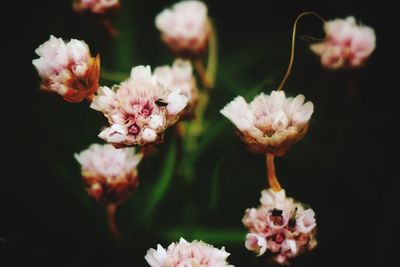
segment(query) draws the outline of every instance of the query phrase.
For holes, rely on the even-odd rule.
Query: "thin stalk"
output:
[[[276,176],[275,169],[274,158],[276,157],[272,154],[268,153],[266,153],[266,159],[267,177],[267,181],[270,187],[276,192],[280,191],[282,189],[278,180]]]
[[[115,217],[117,206],[118,205],[111,203],[113,204],[108,204],[106,207],[109,226],[110,231],[112,236],[117,240],[119,240],[121,236],[120,235],[119,231],[116,224]]]
[[[325,24],[325,20],[318,14],[315,12],[303,12],[297,17],[294,23],[292,34],[292,39],[291,54],[289,63],[288,68],[284,77],[279,86],[277,90],[282,90],[284,85],[286,82],[291,72],[292,67],[294,62],[295,49],[295,45],[297,25],[300,19],[304,16],[309,15],[313,15],[317,17]]]

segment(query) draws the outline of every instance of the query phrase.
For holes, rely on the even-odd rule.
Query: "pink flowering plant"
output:
[[[351,16],[344,19],[336,19],[326,22],[324,26],[326,37],[322,42],[311,45],[311,50],[320,57],[321,63],[325,68],[335,69],[343,67],[348,67],[353,68],[360,67],[365,62],[375,49],[376,43],[376,38],[374,30],[370,27],[357,23],[354,17]]]
[[[314,68],[344,69],[350,73],[355,68],[367,65],[376,45],[375,33],[372,28],[356,22],[354,17],[326,21],[314,12],[301,13],[294,21],[290,59],[286,75],[282,75],[288,51],[267,52],[283,61],[275,73],[269,73],[243,59],[253,53],[263,62],[268,62],[266,48],[251,47],[250,51],[236,47],[231,51],[221,45],[231,45],[231,39],[218,43],[218,19],[211,6],[202,1],[187,0],[150,8],[152,16],[131,21],[133,9],[140,18],[140,12],[130,1],[104,0],[73,0],[69,10],[83,16],[94,16],[103,21],[96,26],[105,26],[111,34],[106,36],[94,26],[94,38],[83,30],[77,40],[52,31],[48,40],[38,44],[32,63],[38,75],[38,86],[41,90],[61,96],[66,101],[59,101],[56,108],[68,108],[70,118],[58,118],[60,137],[54,145],[64,142],[71,145],[66,157],[59,158],[57,152],[51,154],[60,166],[71,160],[71,167],[62,168],[64,176],[76,182],[83,205],[101,226],[108,223],[109,244],[115,244],[115,255],[122,251],[135,254],[131,266],[180,267],[265,266],[269,264],[288,265],[317,253],[317,220],[321,230],[324,221],[319,219],[320,206],[312,197],[313,180],[320,179],[314,172],[301,175],[310,164],[306,158],[321,157],[316,139],[323,106],[315,91],[293,79],[294,86],[286,84],[295,61],[296,30],[300,19],[309,14],[320,18],[326,37],[310,45],[310,49],[296,51],[306,57],[319,56],[320,62],[314,61]],[[141,44],[142,23],[154,27],[150,46]],[[68,134],[74,121],[79,127],[79,132]],[[112,19],[108,16],[116,11],[121,14]],[[240,41],[246,43],[251,39],[239,36]],[[304,186],[308,194],[300,194]],[[314,209],[303,203],[310,202]],[[49,120],[46,127],[52,127]]]

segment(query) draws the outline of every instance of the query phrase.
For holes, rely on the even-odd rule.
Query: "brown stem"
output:
[[[103,18],[102,21],[105,28],[108,34],[113,38],[114,38],[118,37],[119,33],[112,24],[109,18]]]
[[[117,206],[116,204],[111,203],[106,206],[107,211],[107,215],[109,224],[109,228],[112,236],[117,240],[119,240],[121,236],[120,235],[119,231],[116,224],[115,217]]]
[[[291,71],[294,61],[295,48],[296,32],[298,21],[304,16],[309,15],[313,15],[317,17],[325,24],[325,20],[315,12],[303,12],[297,17],[294,23],[292,34],[292,39],[291,54],[289,63],[288,68],[284,77],[279,86],[277,90],[282,90],[285,83],[291,72]]]
[[[211,89],[213,85],[212,81],[210,81],[210,80],[205,69],[202,61],[200,60],[202,59],[195,59],[191,61],[193,62],[192,63],[201,80],[203,85],[208,89]]]
[[[276,176],[275,169],[274,158],[276,157],[272,154],[268,153],[266,153],[266,160],[267,174],[267,178],[269,186],[276,192],[277,192],[283,189],[281,187]]]

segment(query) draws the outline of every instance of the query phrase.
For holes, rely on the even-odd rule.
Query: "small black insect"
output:
[[[168,105],[169,104],[163,101],[165,100],[159,99],[155,101],[156,105],[160,107],[164,107]]]
[[[292,228],[296,226],[296,219],[292,218],[291,218],[288,223],[289,227]]]
[[[275,208],[274,210],[273,208],[272,212],[271,210],[272,216],[282,216],[283,211]]]

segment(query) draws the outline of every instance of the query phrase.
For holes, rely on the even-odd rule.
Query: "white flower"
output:
[[[90,53],[89,48],[85,42],[73,39],[66,43],[60,38],[50,36],[49,40],[39,46],[35,51],[39,58],[32,61],[37,70],[39,75],[42,79],[41,88],[46,91],[58,93],[68,102],[79,102],[92,95],[98,89],[99,73],[99,57],[92,58]]]
[[[291,145],[303,137],[307,130],[308,126],[308,122],[313,112],[313,104],[309,102],[304,103],[304,95],[299,95],[294,98],[286,98],[284,91],[272,91],[270,95],[262,93],[254,98],[254,100],[249,104],[245,101],[243,97],[239,96],[229,103],[221,110],[221,114],[228,118],[237,127],[239,135],[251,151],[262,153],[271,153],[279,156],[285,154]]]
[[[171,67],[169,66],[163,66],[157,67],[154,71],[154,75],[160,83],[161,83],[165,86],[170,90],[174,90],[179,89],[181,94],[182,94],[188,99],[187,102],[188,102],[183,113],[183,117],[193,117],[194,109],[198,99],[198,91],[193,73],[192,65],[189,60],[176,59]]]
[[[316,231],[315,212],[311,209],[304,210],[303,204],[287,197],[284,190],[276,192],[271,189],[262,191],[260,200],[261,204],[258,208],[251,208],[246,210],[245,215],[242,221],[249,232],[246,237],[246,241],[245,245],[247,249],[253,251],[259,255],[261,255],[268,251],[272,257],[277,263],[286,264],[292,258],[312,249],[316,246],[316,238],[315,240]]]
[[[108,144],[102,145],[96,144],[92,144],[89,148],[78,154],[74,155],[77,161],[81,164],[82,174],[88,193],[98,201],[102,203],[109,203],[111,202],[118,203],[124,200],[130,195],[137,185],[137,167],[142,158],[142,154],[135,154],[135,149],[133,148],[117,149]]]
[[[185,240],[182,237],[178,243],[173,243],[165,250],[161,245],[157,245],[157,250],[153,249],[149,249],[145,258],[148,263],[151,267],[233,267],[233,265],[229,265],[226,260],[230,254],[226,252],[224,248],[218,249],[201,241],[194,241],[190,243]]]
[[[327,22],[324,27],[326,38],[325,40],[319,43],[311,45],[311,50],[321,57],[321,62],[323,66],[333,69],[343,67],[358,67],[364,63],[376,47],[376,37],[373,29],[367,26],[357,25],[354,17],[348,17],[345,19],[337,19]]]
[[[207,42],[210,35],[210,26],[207,15],[207,7],[203,2],[192,0],[188,1],[182,1],[173,5],[172,9],[166,9],[157,16],[155,21],[156,27],[161,31],[162,38],[172,51],[180,56],[189,57],[197,56],[205,50],[207,46]]]
[[[187,101],[187,97],[181,94],[179,90],[170,90],[158,81],[156,77],[152,75],[150,67],[139,66],[132,69],[130,78],[118,86],[115,86],[111,89],[104,87],[100,88],[91,105],[91,108],[102,112],[108,119],[110,126],[104,129],[99,135],[99,137],[118,147],[138,145],[144,145],[160,141],[166,128],[175,123],[179,118],[181,111],[185,108]]]

